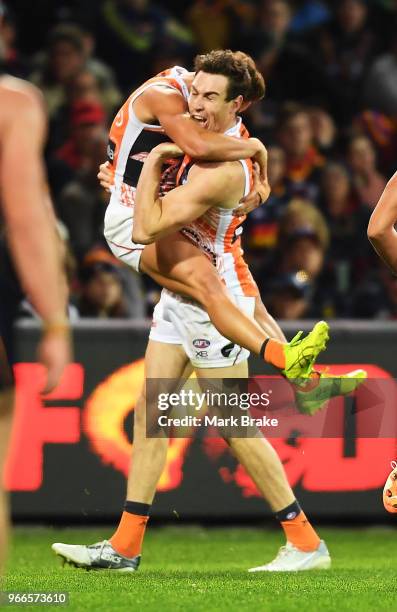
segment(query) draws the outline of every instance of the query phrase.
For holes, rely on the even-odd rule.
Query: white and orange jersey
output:
[[[135,188],[138,182],[144,159],[155,146],[169,139],[160,125],[145,124],[138,119],[133,109],[133,104],[136,99],[149,88],[155,86],[161,86],[177,90],[187,102],[189,91],[183,79],[183,75],[187,74],[187,69],[176,66],[162,72],[147,81],[130,95],[115,117],[110,130],[107,153],[108,161],[112,165],[114,173],[114,192],[119,198],[121,203],[129,206],[133,206]]]
[[[233,217],[233,208],[211,207],[204,215],[203,215],[180,230],[182,234],[202,250],[212,260],[225,284],[232,294],[253,297],[258,296],[258,288],[244,259],[241,243],[242,224],[246,217]],[[252,160],[240,160],[245,176],[244,196],[249,193],[252,183]],[[177,184],[182,184],[186,182],[189,171],[194,162],[186,155],[178,173]],[[225,133],[230,136],[245,137],[247,132],[240,119],[235,126]]]

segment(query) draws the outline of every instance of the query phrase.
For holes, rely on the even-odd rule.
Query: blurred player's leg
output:
[[[14,392],[12,388],[0,392],[0,470],[1,478],[3,473],[7,451],[12,422],[12,417],[14,398]],[[8,503],[7,494],[0,485],[0,581],[3,574],[6,553],[8,545]]]
[[[143,540],[151,506],[158,482],[165,466],[168,446],[168,438],[164,436],[151,438],[147,436],[146,423],[147,417],[145,384],[136,408],[134,420],[134,435],[133,448],[127,487],[127,497],[119,524],[115,533],[110,539],[91,545],[72,545],[57,543],[52,545],[52,550],[70,564],[89,569],[113,569],[120,572],[135,572],[139,565]],[[178,384],[190,374],[191,370],[186,354],[180,345],[149,341],[145,357],[145,375],[147,379],[165,378],[174,379]]]

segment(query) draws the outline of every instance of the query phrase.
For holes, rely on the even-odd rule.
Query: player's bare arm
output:
[[[211,163],[202,162],[193,166],[189,172],[188,179],[185,184],[174,189],[162,198],[158,196],[162,166],[166,157],[178,153],[174,145],[162,144],[152,150],[145,163],[138,182],[135,203],[133,241],[143,244],[149,244],[168,234],[178,230],[203,215],[206,211],[214,206],[232,207],[241,196],[244,188],[244,174],[241,164],[237,162]]]
[[[264,178],[266,178],[267,154],[264,145],[256,138],[237,138],[209,131],[190,118],[186,110],[185,101],[178,92],[161,86],[148,88],[136,101],[134,105],[135,113],[141,121],[154,123],[158,121],[162,126],[167,134],[186,154],[195,159],[203,161],[237,161],[241,159],[254,158],[260,165]]]
[[[1,150],[1,177],[3,210],[8,241],[22,285],[36,311],[43,320],[46,332],[39,348],[39,359],[48,369],[47,390],[54,387],[62,371],[70,356],[66,315],[66,296],[53,214],[48,203],[42,159],[42,151],[46,130],[46,120],[39,93],[34,88],[16,79],[5,77],[1,82],[0,105],[2,109],[0,128]]]
[[[397,221],[397,171],[388,182],[371,216],[368,227],[368,237],[375,250],[387,266],[391,269],[394,274],[397,274],[397,233],[395,229],[395,225]]]

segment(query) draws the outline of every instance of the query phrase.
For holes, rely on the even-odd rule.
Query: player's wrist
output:
[[[258,158],[256,157],[266,158],[267,156],[267,151],[263,143],[257,138],[250,138],[251,145],[253,145],[255,149],[255,153],[254,153],[253,157]]]
[[[70,324],[68,319],[66,315],[62,314],[56,316],[50,317],[44,320],[42,326],[43,334],[45,335],[70,336]]]
[[[147,167],[148,166],[152,168],[161,169],[164,163],[164,158],[160,152],[152,151],[148,156],[145,161],[145,166]]]

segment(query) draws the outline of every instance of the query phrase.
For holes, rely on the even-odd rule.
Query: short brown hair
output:
[[[227,93],[227,100],[228,102],[241,94],[246,102],[255,102],[263,98],[265,93],[265,85],[263,77],[258,70],[254,61],[250,56],[240,51],[234,52],[230,50],[216,50],[203,55],[196,56],[194,66],[196,73],[202,71],[211,74],[219,74],[228,78],[229,82]]]

